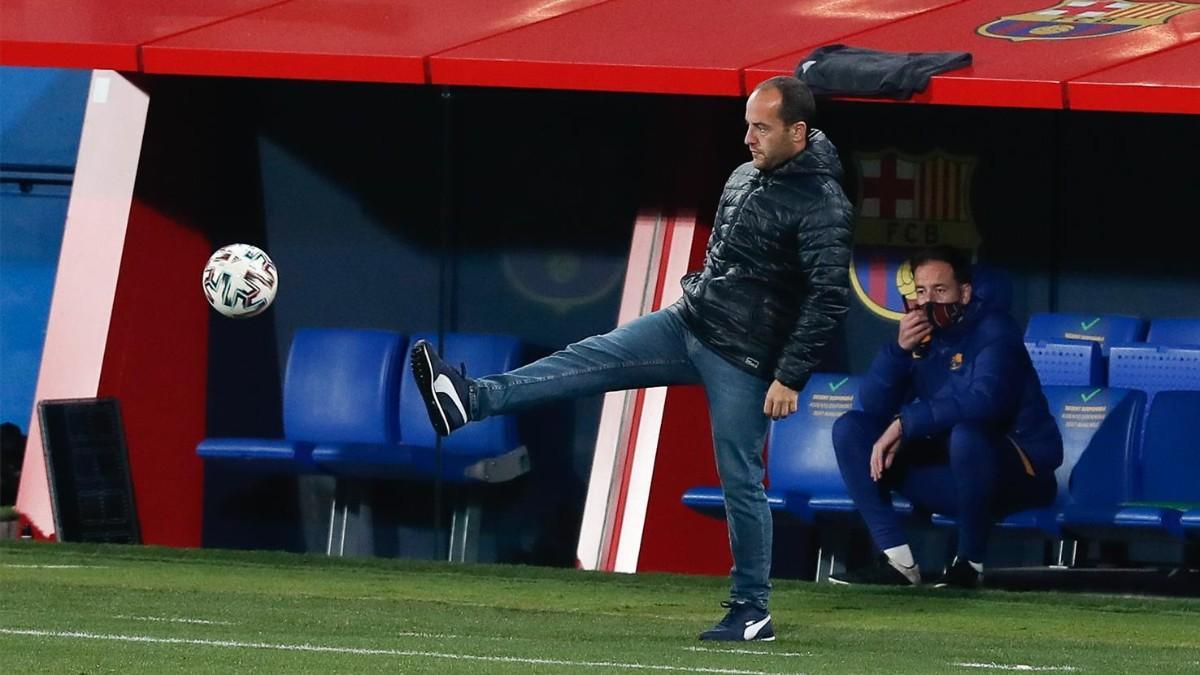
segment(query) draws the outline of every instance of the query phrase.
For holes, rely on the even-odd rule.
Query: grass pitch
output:
[[[558,569],[329,558],[273,553],[5,542],[0,543],[0,673],[320,672],[539,673],[921,673],[1011,671],[1142,673],[1200,672],[1200,600],[1066,594],[841,588],[785,580],[776,583],[772,604],[777,642],[728,645],[697,642],[696,634],[720,617],[726,579],[665,575],[610,575]]]

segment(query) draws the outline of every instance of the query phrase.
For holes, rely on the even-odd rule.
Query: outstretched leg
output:
[[[414,346],[412,358],[414,377],[425,401],[432,424],[444,436],[469,421],[484,419],[492,415],[516,412],[555,400],[580,397],[610,391],[674,384],[699,384],[699,377],[688,357],[685,344],[686,326],[675,308],[670,307],[635,319],[606,334],[587,338],[555,353],[509,372],[470,379],[442,361],[428,343],[420,342]]]

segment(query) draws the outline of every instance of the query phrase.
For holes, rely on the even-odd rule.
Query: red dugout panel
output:
[[[799,60],[819,46],[838,42],[889,51],[970,51],[975,65],[933,78],[929,89],[911,100],[921,103],[1060,109],[1068,105],[1069,82],[1079,82],[1077,108],[1153,112],[1192,112],[1189,53],[1133,65],[1145,56],[1168,51],[1200,39],[1200,3],[1141,0],[920,0],[771,3],[754,7],[717,0],[569,0],[553,3],[513,0],[486,3],[367,0],[349,6],[317,0],[216,0],[201,7],[154,4],[148,0],[69,0],[64,3],[7,3],[0,27],[0,64],[95,68],[174,74],[417,83],[738,96],[768,77],[792,72]],[[1113,85],[1138,85],[1090,78],[1128,62],[1131,67],[1115,77],[1145,81],[1140,97],[1115,96]]]
[[[1150,56],[1073,81],[1067,84],[1068,104],[1071,109],[1190,114],[1200,114],[1200,41],[1188,45]]]
[[[36,0],[6,0],[0,13],[0,58],[5,65],[138,71],[140,67],[138,49],[143,43],[280,3],[279,0],[206,0],[202,2],[175,3],[156,0],[58,0],[54,2],[40,2]]]
[[[864,0],[835,3],[765,3],[750,5],[722,0],[615,0],[432,56],[429,63],[432,83],[446,84],[737,96],[742,93],[741,70],[745,65],[805,46],[822,44],[856,32],[951,3],[955,0],[897,0],[885,4]]]
[[[150,73],[413,83],[427,83],[425,58],[430,54],[592,5],[605,0],[570,0],[548,3],[531,0],[494,0],[484,3],[473,0],[449,0],[444,2],[375,0],[347,4],[317,0],[293,0],[270,9],[148,45],[143,48],[144,71]]]

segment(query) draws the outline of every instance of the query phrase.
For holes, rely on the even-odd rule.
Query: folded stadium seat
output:
[[[1047,385],[1043,390],[1063,438],[1063,464],[1054,472],[1059,486],[1055,503],[1044,508],[1026,510],[1011,514],[995,524],[1000,530],[1052,539],[1061,539],[1060,514],[1068,505],[1076,502],[1107,507],[1119,503],[1131,492],[1131,468],[1146,396],[1140,391],[1120,389]],[[936,525],[953,526],[956,520],[942,514],[934,514],[931,519]],[[1059,562],[1062,562],[1063,546],[1059,547]]]
[[[1030,317],[1025,334],[1026,341],[1038,341],[1043,340],[1063,342],[1094,343],[1100,345],[1102,356],[1107,357],[1112,345],[1142,342],[1146,338],[1147,330],[1146,321],[1138,317],[1115,315],[1100,315],[1073,313],[1035,313]]]
[[[768,458],[770,482],[768,498],[775,509],[809,522],[815,518],[813,500],[826,505],[815,510],[855,511],[853,503],[846,492],[832,444],[832,428],[837,419],[846,411],[859,408],[856,400],[861,378],[842,374],[814,374],[800,396],[796,414],[774,423],[771,432]]]
[[[1146,340],[1147,344],[1184,346],[1200,346],[1200,318],[1159,318],[1151,320],[1149,331]]]
[[[197,454],[202,458],[216,460],[235,460],[292,471],[311,471],[315,469],[311,455],[315,448],[328,445],[361,444],[373,446],[394,444],[396,440],[395,408],[399,395],[399,373],[406,344],[403,336],[389,331],[337,329],[304,329],[296,332],[291,345],[283,379],[283,438],[206,438],[197,445]]]
[[[1128,316],[1057,313],[1036,313],[1030,317],[1025,334],[1025,344],[1043,385],[1082,385],[1102,386],[1106,384],[1106,360],[1112,345],[1141,342],[1146,333],[1146,324],[1142,319]]]
[[[1162,535],[1178,539],[1185,538],[1185,529],[1181,521],[1186,509],[1200,509],[1200,452],[1195,443],[1195,420],[1200,418],[1200,391],[1163,391],[1157,394],[1150,405],[1132,497],[1115,504],[1084,504],[1068,507],[1063,514],[1063,527],[1094,538],[1127,539],[1130,533],[1118,530],[1133,530],[1133,536]]]
[[[1063,341],[1043,340],[1032,341],[1026,336],[1025,346],[1042,385],[1089,386],[1103,386],[1105,379],[1105,367],[1100,346],[1096,343],[1075,343]]]
[[[314,473],[319,469],[313,460],[316,453],[350,448],[399,451],[395,412],[399,397],[400,374],[407,342],[400,334],[388,331],[340,329],[302,329],[293,338],[283,379],[283,439],[245,438],[208,438],[198,443],[197,454],[207,460],[239,463],[247,472],[261,470]],[[339,481],[331,509],[326,552],[333,554],[335,530],[341,529],[339,550],[343,550],[350,509],[345,488]]]
[[[1112,386],[1140,389],[1147,392],[1151,399],[1160,391],[1179,390],[1200,390],[1200,345],[1191,346],[1147,345],[1115,345],[1110,352],[1109,380]]]
[[[461,503],[456,505],[451,535],[450,560],[461,561],[473,559],[481,511],[476,494],[466,488],[471,484],[494,483],[511,480],[529,472],[529,452],[518,440],[515,415],[500,415],[466,425],[440,440],[430,423],[427,412],[411,373],[411,354],[406,350],[401,371],[398,402],[393,409],[398,425],[398,445],[393,447],[361,445],[324,446],[313,449],[312,460],[320,469],[339,476],[376,479],[385,478],[446,481],[463,487]],[[484,375],[508,371],[520,365],[520,342],[512,336],[446,333],[442,342],[442,356],[448,364],[465,364],[470,375]],[[415,334],[412,343],[423,338],[434,345],[438,344],[437,334]]]

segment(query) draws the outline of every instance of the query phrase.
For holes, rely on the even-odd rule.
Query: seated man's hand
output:
[[[775,379],[770,386],[765,398],[763,412],[774,420],[779,420],[795,412],[797,408],[798,392],[788,387]]]
[[[903,439],[900,419],[896,418],[885,430],[878,440],[874,444],[870,461],[870,471],[873,481],[879,481],[882,477],[885,470],[890,468]]]
[[[898,345],[904,350],[911,353],[926,338],[932,334],[932,327],[923,311],[914,310],[903,315],[899,323]]]

